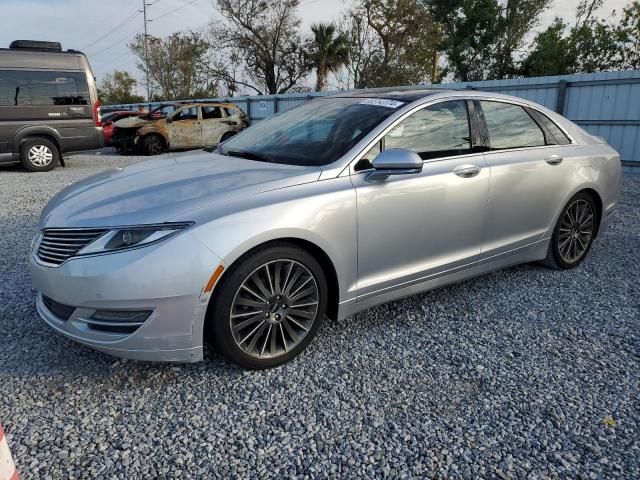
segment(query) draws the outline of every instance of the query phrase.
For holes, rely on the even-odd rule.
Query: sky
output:
[[[135,66],[135,58],[126,45],[134,35],[143,29],[142,0],[0,0],[0,10],[4,23],[0,31],[0,47],[8,46],[13,39],[53,40],[61,42],[64,49],[71,48],[81,50],[87,54],[95,75],[100,82],[105,73],[115,70],[127,70],[139,79],[140,75]],[[220,14],[215,10],[215,0],[146,0],[148,4],[149,33],[156,36],[166,36],[178,30],[201,30],[212,20],[221,20]],[[315,22],[339,21],[343,10],[351,4],[351,0],[301,0],[299,10],[303,31],[308,31],[311,24]],[[552,7],[545,13],[538,29],[546,27],[557,15],[572,23],[575,21],[575,7],[579,0],[554,0]],[[619,11],[632,0],[605,0],[605,4],[599,14],[606,17],[614,9]]]

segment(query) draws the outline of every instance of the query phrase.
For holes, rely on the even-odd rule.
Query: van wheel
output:
[[[53,169],[60,160],[60,154],[58,149],[54,143],[46,138],[35,137],[28,139],[22,144],[20,158],[21,162],[25,169],[35,172],[48,171]]]
[[[164,152],[164,144],[161,138],[157,135],[147,135],[143,140],[142,144],[142,148],[143,152],[147,155],[156,155],[160,154]]]

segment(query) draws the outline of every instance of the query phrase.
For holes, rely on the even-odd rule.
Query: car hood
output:
[[[138,128],[145,125],[148,125],[154,122],[156,120],[150,120],[138,117],[128,117],[119,120],[113,123],[114,126],[118,128]]]
[[[232,199],[318,180],[322,169],[318,167],[305,167],[261,162],[202,152],[196,154],[178,157],[172,156],[147,161],[122,168],[111,169],[68,186],[53,197],[44,210],[40,219],[40,228],[67,228],[115,226],[160,223],[195,209]]]

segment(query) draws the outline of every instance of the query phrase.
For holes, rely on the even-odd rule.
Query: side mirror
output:
[[[372,162],[374,170],[367,175],[366,180],[370,182],[380,182],[385,180],[392,175],[403,175],[420,173],[422,170],[423,162],[420,156],[414,152],[404,149],[388,149],[380,153]]]
[[[172,123],[173,121],[173,117],[167,117],[166,119],[166,123]]]

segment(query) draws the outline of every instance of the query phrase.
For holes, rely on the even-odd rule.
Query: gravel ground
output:
[[[326,322],[308,351],[288,365],[268,371],[252,372],[237,369],[210,353],[204,363],[180,366],[121,361],[81,346],[53,333],[38,317],[25,260],[39,213],[49,198],[68,183],[110,166],[139,161],[134,157],[79,155],[67,159],[67,168],[34,175],[15,168],[0,168],[0,422],[4,425],[21,478],[175,478],[208,477],[236,478],[421,477],[454,478],[640,478],[640,174],[624,177],[622,207],[614,222],[599,236],[587,260],[575,271],[558,272],[532,265],[511,268],[456,285],[373,308],[341,322]]]

